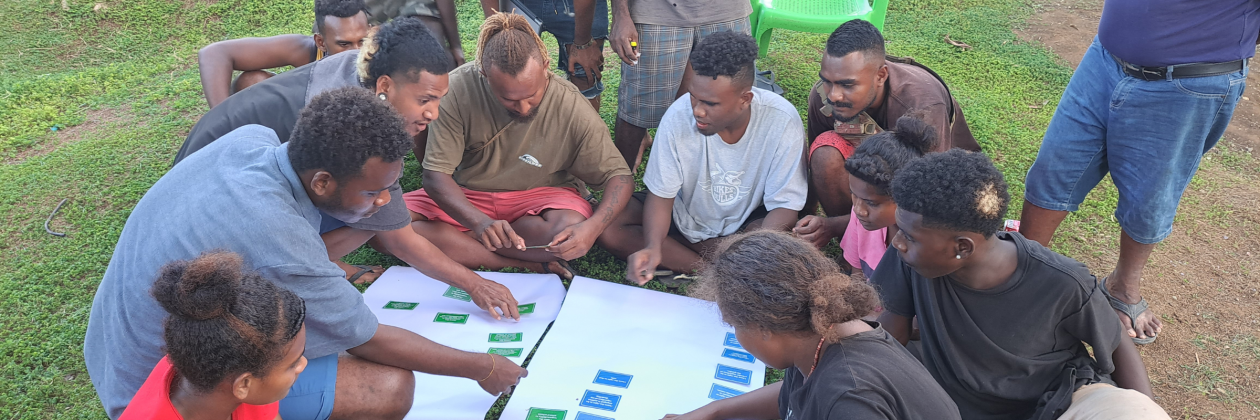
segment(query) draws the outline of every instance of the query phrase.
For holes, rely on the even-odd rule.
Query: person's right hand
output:
[[[807,215],[800,219],[792,230],[795,235],[800,238],[811,243],[816,247],[821,248],[825,246],[834,236],[828,228],[826,218],[814,215]]]
[[[659,250],[649,249],[641,250],[630,255],[627,259],[627,268],[626,279],[635,283],[641,286],[642,285],[653,279],[656,269],[660,262],[661,258]]]
[[[505,316],[519,321],[518,302],[512,295],[510,290],[501,284],[487,279],[483,279],[467,291],[473,301],[478,307],[489,312],[497,320],[501,320],[500,312]]]
[[[514,248],[524,251],[525,247],[524,240],[515,233],[509,223],[503,220],[492,220],[488,218],[484,222],[476,224],[472,229],[476,236],[475,237],[491,252],[504,248]]]
[[[520,378],[526,377],[528,373],[526,369],[521,367],[504,357],[499,355],[491,354],[490,356],[494,359],[493,366],[493,370],[485,380],[478,382],[479,386],[489,394],[497,396],[509,391],[514,386],[518,384]]]
[[[662,420],[715,420],[716,417],[708,404],[700,408],[681,415],[673,414],[668,414],[663,417]]]
[[[636,44],[639,38],[634,22],[627,16],[622,17],[620,16],[614,18],[612,27],[610,33],[611,44],[613,51],[617,53],[624,63],[632,66],[638,63],[639,57],[638,52],[631,46],[632,42]]]

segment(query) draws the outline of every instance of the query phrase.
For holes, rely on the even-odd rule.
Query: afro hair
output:
[[[1001,173],[983,153],[952,149],[946,152],[929,154],[910,163],[897,174],[892,183],[892,196],[899,209],[921,215],[924,226],[954,231],[978,233],[988,237],[1002,228],[1010,199],[1007,185]]]
[[[711,77],[715,79],[719,76],[726,76],[743,86],[752,86],[755,72],[755,62],[758,52],[758,47],[755,40],[749,35],[738,32],[720,32],[702,39],[691,53],[690,60],[695,74],[699,76]]]
[[[317,169],[327,171],[337,180],[353,179],[360,175],[365,164],[371,157],[378,157],[385,162],[396,162],[403,158],[413,147],[412,138],[406,131],[402,120],[388,103],[377,99],[368,90],[358,87],[344,87],[319,94],[301,111],[289,141],[288,156],[296,173]]]
[[[889,195],[892,181],[897,172],[907,164],[932,150],[936,142],[936,131],[932,126],[913,116],[902,116],[896,122],[896,128],[891,131],[885,131],[874,135],[864,140],[843,164],[849,174],[873,186],[883,195]]]

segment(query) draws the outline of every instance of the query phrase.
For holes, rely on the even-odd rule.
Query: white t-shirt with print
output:
[[[696,129],[689,93],[675,101],[665,113],[658,129],[643,181],[651,193],[664,198],[675,198],[672,213],[672,222],[691,243],[734,234],[760,204],[768,210],[784,208],[799,212],[806,201],[807,187],[805,153],[807,146],[801,119],[796,109],[785,99],[771,92],[754,87],[749,126],[740,140],[734,144],[726,144],[719,135],[705,136]]]

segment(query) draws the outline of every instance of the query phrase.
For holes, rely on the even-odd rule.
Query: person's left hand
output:
[[[501,284],[487,279],[481,279],[483,280],[467,290],[473,301],[478,307],[489,312],[496,320],[501,320],[500,312],[505,316],[513,319],[519,321],[520,317],[517,306],[518,302],[512,295],[510,290]]]
[[[575,74],[576,64],[580,64],[585,71],[587,77],[585,86],[589,87],[594,85],[602,73],[603,65],[602,41],[593,39],[587,48],[581,49],[577,49],[575,44],[568,44],[568,71],[570,75]]]
[[[551,253],[558,258],[566,261],[576,259],[585,255],[590,249],[601,232],[596,229],[587,222],[582,222],[570,226],[558,233],[548,245],[547,251]]]

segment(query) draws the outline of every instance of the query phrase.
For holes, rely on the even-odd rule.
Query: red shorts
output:
[[[529,215],[537,215],[549,209],[574,210],[588,218],[593,214],[592,206],[572,188],[548,187],[541,187],[523,191],[497,192],[483,192],[460,188],[473,206],[493,219],[514,222],[521,217]],[[428,219],[441,221],[456,227],[461,231],[469,231],[444,211],[431,199],[426,190],[422,188],[402,195],[408,209],[423,216]]]
[[[818,135],[811,145],[809,153],[811,159],[814,151],[821,147],[826,146],[834,147],[839,150],[843,157],[847,160],[853,153],[856,147],[845,139],[833,131],[827,131]]]

